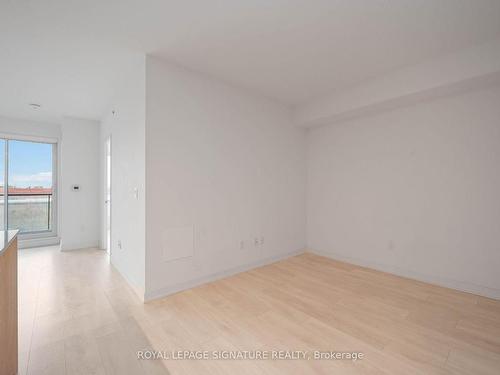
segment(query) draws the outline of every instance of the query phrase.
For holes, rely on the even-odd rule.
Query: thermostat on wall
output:
[[[78,185],[72,185],[71,187],[72,191],[75,191],[76,192],[80,191],[80,186]]]

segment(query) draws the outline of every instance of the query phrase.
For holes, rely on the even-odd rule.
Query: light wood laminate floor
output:
[[[500,374],[500,302],[334,261],[310,254],[304,254],[142,305],[120,276],[110,265],[104,252],[92,249],[62,253],[53,247],[19,251],[20,369],[21,374],[270,374]],[[358,351],[364,353],[364,359],[356,361],[269,361],[137,361],[136,351],[149,348],[164,351],[179,350],[289,350]]]

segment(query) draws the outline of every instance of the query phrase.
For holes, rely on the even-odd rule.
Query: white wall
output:
[[[61,129],[62,133],[59,158],[60,162],[60,180],[58,190],[61,200],[59,224],[59,235],[61,239],[61,250],[68,250],[98,246],[100,230],[99,221],[99,122],[79,119],[66,118],[62,120]],[[72,185],[80,185],[80,191],[76,192],[71,189]]]
[[[47,123],[37,122],[26,120],[9,118],[0,116],[0,133],[12,136],[20,135],[25,136],[50,138],[59,140],[61,136],[61,128],[60,124]]]
[[[237,270],[286,255],[305,248],[305,131],[291,126],[291,114],[288,108],[154,58],[147,58],[146,179],[147,249],[146,298],[156,297]],[[264,237],[264,244],[257,246],[253,245],[255,238]],[[240,241],[244,241],[244,248],[240,249]]]
[[[144,295],[145,273],[145,69],[144,61],[129,74],[127,78],[120,86],[114,99],[102,121],[100,142],[99,143],[101,167],[100,197],[101,217],[101,247],[105,246],[105,231],[103,230],[105,221],[104,190],[104,153],[105,139],[110,134],[112,138],[112,241],[111,262],[129,282],[142,299]],[[137,200],[134,194],[134,188],[138,191]],[[120,249],[118,245],[120,241],[122,245]]]
[[[310,130],[308,136],[307,234],[309,248],[332,257],[460,289],[500,298],[500,198],[500,87],[436,100],[371,116]]]

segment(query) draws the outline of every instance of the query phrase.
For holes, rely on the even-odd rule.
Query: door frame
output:
[[[105,249],[109,257],[112,253],[112,138],[111,133],[105,137],[104,146],[104,214],[105,218],[104,222],[105,244]]]

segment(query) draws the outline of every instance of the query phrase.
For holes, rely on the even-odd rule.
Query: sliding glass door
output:
[[[2,139],[0,143],[0,150],[3,156],[0,160],[0,181],[3,188],[1,198],[3,212],[1,224],[3,229],[18,229],[24,238],[34,238],[56,235],[56,223],[57,215],[55,194],[56,182],[56,144],[43,142],[12,139]]]

